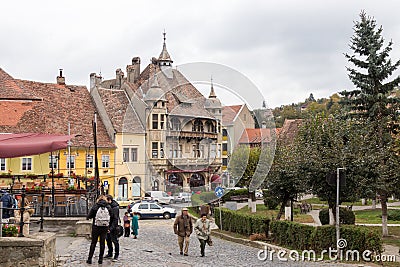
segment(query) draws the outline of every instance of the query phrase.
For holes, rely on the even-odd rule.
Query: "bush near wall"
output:
[[[242,214],[225,208],[221,208],[222,224],[223,230],[233,232],[244,235],[249,235],[257,233],[260,234],[264,234],[268,233],[270,218],[266,217],[267,216]],[[220,208],[215,208],[214,219],[215,217],[215,222],[221,230],[220,217]]]
[[[304,250],[312,249],[317,252],[320,252],[325,249],[328,251],[329,247],[336,248],[336,232],[334,226],[325,226],[315,227],[288,221],[271,221],[270,230],[272,234],[272,239],[276,244],[289,247],[293,249]],[[347,242],[346,250],[357,250],[361,253],[366,250],[369,250],[378,253],[382,252],[382,240],[380,235],[377,231],[361,226],[350,226],[346,225],[340,227],[341,234],[341,238],[346,240]]]
[[[355,215],[353,211],[345,208],[340,208],[339,213],[339,218],[340,224],[344,224],[353,225],[355,224]],[[319,213],[319,218],[321,222],[322,225],[328,225],[329,223],[329,209],[321,209]]]

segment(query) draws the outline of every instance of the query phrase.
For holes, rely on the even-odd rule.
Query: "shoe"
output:
[[[202,254],[201,253],[201,257],[204,257],[206,255]]]
[[[183,252],[181,250],[180,255],[183,255]]]
[[[189,255],[185,253],[184,256],[188,256]]]
[[[111,261],[116,262],[118,261],[118,258],[115,258]]]
[[[103,258],[107,259],[112,258],[112,255],[107,255]]]
[[[85,262],[88,264],[92,264],[92,260],[90,259],[89,259]]]
[[[102,264],[103,262],[102,258],[101,260],[100,258],[98,261],[98,264]]]
[[[137,235],[136,237],[135,235],[133,239],[137,239]]]

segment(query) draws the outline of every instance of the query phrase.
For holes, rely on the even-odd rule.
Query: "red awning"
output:
[[[54,135],[50,134],[28,133],[22,133],[20,134],[0,134],[0,158],[11,158],[23,156],[34,155],[59,150],[68,147],[68,140],[73,137],[69,135]]]
[[[214,183],[222,183],[222,181],[221,177],[217,174],[213,174],[211,177],[211,182]]]

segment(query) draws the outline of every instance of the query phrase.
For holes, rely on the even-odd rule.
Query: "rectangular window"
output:
[[[58,156],[53,155],[52,157],[50,154],[49,159],[49,169],[58,169]]]
[[[110,161],[110,156],[108,155],[102,155],[102,168],[109,168],[110,164],[109,165]]]
[[[22,170],[25,171],[31,171],[32,169],[32,158],[22,158]]]
[[[158,142],[152,142],[152,158],[158,158]]]
[[[228,150],[227,145],[227,143],[223,143],[222,145],[222,149],[223,151],[227,151]]]
[[[137,148],[131,148],[131,161],[133,162],[137,162],[138,158],[137,160],[138,155]]]
[[[6,159],[4,158],[0,158],[0,171],[4,171],[2,172],[6,171]]]
[[[67,155],[67,169],[74,169],[75,167],[75,157],[76,156],[72,155],[69,158]]]
[[[182,158],[182,145],[179,145],[178,153],[178,157],[181,158]]]
[[[153,114],[152,117],[152,129],[158,129],[158,114]]]
[[[87,155],[86,160],[86,168],[92,168],[94,167],[94,163],[92,162],[94,162],[93,157],[94,159],[93,155]]]
[[[162,142],[160,142],[160,157],[163,158],[164,158],[164,143]]]
[[[222,160],[222,164],[223,166],[227,166],[228,164],[228,159],[227,158],[223,158]]]
[[[216,157],[216,149],[217,145],[215,144],[211,144],[210,153],[210,158],[213,159]]]
[[[218,158],[222,157],[221,156],[221,144],[218,144],[217,155]]]
[[[123,148],[123,162],[129,162],[129,148]]]
[[[164,129],[164,119],[165,115],[163,114],[161,114],[160,117],[160,129]]]

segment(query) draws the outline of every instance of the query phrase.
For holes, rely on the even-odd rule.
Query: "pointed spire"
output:
[[[264,101],[263,99],[262,108],[264,108],[265,110],[266,106],[265,99]]]
[[[173,61],[172,61],[170,56],[167,50],[166,45],[166,33],[164,29],[163,36],[163,48],[161,53],[158,59],[160,61],[165,62],[169,62],[170,65]]]
[[[211,75],[211,89],[210,93],[209,98],[216,98],[217,97],[214,90],[213,85],[213,80]]]

